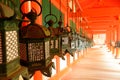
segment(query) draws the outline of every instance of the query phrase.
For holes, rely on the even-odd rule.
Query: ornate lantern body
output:
[[[116,48],[120,48],[120,41],[116,41],[112,46]]]
[[[69,36],[70,44],[70,49],[73,54],[77,49],[77,38],[76,34],[72,33],[71,34],[70,38]]]
[[[59,28],[48,27],[50,28],[47,29],[49,29],[51,33],[50,44],[50,50],[51,56],[53,59],[54,55],[56,55],[63,58],[62,54],[60,52],[60,42],[61,40],[60,39]]]
[[[47,27],[41,26],[35,23],[36,17],[40,15],[39,13],[37,16],[37,11],[31,10],[31,11],[25,14],[24,12],[23,15],[27,17],[30,21],[30,22],[31,23],[26,26],[21,27],[20,32],[21,35],[20,40],[20,53],[21,65],[28,67],[28,70],[30,74],[35,74],[33,73],[37,70],[40,70],[42,74],[44,74],[46,76],[50,77],[52,73],[51,74],[53,63],[51,60],[50,55],[50,37],[49,39],[50,35],[50,31],[46,28]],[[40,3],[35,0],[26,0],[21,3],[21,7],[25,2],[30,1],[32,1],[38,4],[42,10]],[[21,11],[22,13],[22,10]]]
[[[85,39],[80,36],[78,36],[78,51],[82,51],[80,50],[84,49],[84,43],[83,45],[84,40]]]
[[[5,13],[6,13],[7,10],[8,12],[11,11],[11,13],[10,14],[3,14],[2,16],[2,12],[0,12],[1,16],[0,17],[0,80],[18,80],[20,75],[25,76],[27,77],[28,75],[27,76],[28,72],[27,74],[27,68],[21,66],[20,63],[19,51],[18,38],[18,28],[15,17],[12,15],[14,15],[14,11],[9,7],[8,6],[3,4],[4,3],[0,3],[0,10],[4,12]]]
[[[85,36],[81,36],[82,44],[82,49],[85,49],[86,47],[86,40]]]
[[[61,43],[62,53],[64,56],[67,52],[68,53],[72,56],[73,56],[73,53],[72,53],[70,45],[71,45],[70,38],[69,39],[70,32],[67,32],[69,31],[65,28],[63,28],[63,32],[61,36]]]
[[[50,46],[49,48],[50,42],[49,44],[50,38],[48,37],[50,34],[50,33],[48,29],[44,27],[42,28],[39,26],[29,25],[31,26],[28,26],[26,35],[22,38],[20,40],[20,52],[21,60],[21,64],[28,67],[30,73],[34,73],[34,71],[38,70],[42,70],[50,65],[48,64],[51,64],[50,53]]]
[[[79,46],[79,36],[76,32],[75,37],[76,41],[75,42],[77,52],[79,49],[78,50]]]
[[[50,50],[51,58],[52,58],[56,55],[60,57],[62,57],[61,53],[60,52],[60,38],[59,34],[60,36],[59,31],[59,27],[55,28],[54,29],[53,24],[57,23],[57,17],[53,14],[51,12],[51,0],[49,0],[50,2],[49,6],[50,10],[50,13],[49,14],[45,16],[45,23],[49,24],[48,25],[48,29],[50,30],[50,35],[51,33],[50,38]],[[49,21],[49,19],[50,19],[50,20]],[[53,20],[52,21],[52,19],[53,19]]]

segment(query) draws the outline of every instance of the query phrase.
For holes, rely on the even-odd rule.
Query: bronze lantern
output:
[[[64,56],[66,53],[67,53],[71,55],[72,57],[73,55],[73,53],[72,53],[70,45],[71,45],[70,40],[70,33],[67,29],[67,27],[66,27],[62,28],[61,42],[61,50],[63,51],[61,51]]]
[[[18,16],[15,12],[11,7],[15,7],[16,6],[11,3],[12,2],[6,1],[2,1],[4,0],[0,1],[0,80],[18,80],[19,78],[19,76],[23,76],[27,78],[28,76],[27,69],[26,67],[22,67],[20,64],[19,49],[19,43],[18,39],[19,41],[18,33],[19,29],[18,26],[18,22],[16,18],[16,16]],[[9,2],[11,6],[9,6],[6,4],[5,3],[5,2]],[[9,11],[9,15],[8,13]]]
[[[73,54],[77,49],[77,38],[76,33],[72,32],[70,32],[69,40],[70,42],[70,49]]]
[[[53,14],[51,12],[51,0],[50,1],[50,13],[49,14],[45,16],[45,23],[48,24],[48,28],[50,31],[50,49],[51,59],[56,55],[62,58],[63,59],[64,59],[60,51],[60,40],[61,42],[60,37],[60,32],[59,34],[60,28],[58,27],[54,28],[53,26],[57,21],[57,17]],[[49,20],[47,21],[48,18],[52,18]],[[55,18],[54,21],[52,19]]]
[[[50,42],[50,31],[45,27],[35,23],[36,18],[40,15],[42,11],[42,7],[39,2],[38,2],[35,0],[26,0],[22,2],[21,5],[22,6],[25,2],[30,1],[37,3],[40,7],[41,11],[40,14],[37,14],[36,11],[32,10],[31,11],[27,13],[23,13],[21,9],[21,11],[23,15],[23,16],[27,17],[30,22],[31,23],[26,26],[22,26],[20,29],[20,35],[21,33],[20,42],[20,53],[21,65],[28,67],[28,70],[30,74],[35,74],[33,73],[37,70],[40,70],[44,75],[50,77],[52,73],[51,74],[53,63],[51,60],[50,55],[50,46],[49,48]]]
[[[68,23],[68,8],[69,8],[68,4],[68,0],[67,0],[66,4],[67,2],[66,6],[67,4],[67,25],[65,27],[61,27],[61,30],[60,31],[62,32],[61,37],[61,51],[64,56],[67,52],[68,53],[72,56],[73,56],[73,54],[70,47],[71,43],[70,44],[71,40],[70,42],[71,35],[69,30],[68,32],[68,28],[70,28],[69,24]],[[60,23],[61,25],[61,22]]]
[[[120,41],[116,41],[114,45],[112,45],[113,47],[118,48],[120,47]]]
[[[78,39],[78,51],[81,51],[83,49],[84,45],[83,44],[84,38],[82,38],[79,34]]]

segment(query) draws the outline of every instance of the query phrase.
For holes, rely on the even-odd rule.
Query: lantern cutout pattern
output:
[[[60,52],[60,38],[59,34],[60,36],[59,31],[59,27],[55,28],[53,26],[57,21],[57,17],[53,14],[51,12],[51,0],[50,1],[49,5],[50,3],[50,5],[49,9],[50,7],[50,13],[49,14],[45,16],[45,21],[48,25],[49,27],[48,28],[50,32],[50,51],[51,59],[54,58],[55,54],[56,55],[62,58],[63,59],[64,59],[61,53]],[[47,21],[48,18],[52,18],[50,20]],[[54,19],[55,17],[55,21],[52,20],[53,17]]]
[[[11,3],[10,2],[11,6],[9,6],[3,2],[1,0],[0,2],[0,11],[1,9],[0,16],[0,80],[18,80],[19,76],[18,78],[19,75],[26,76],[26,79],[28,75],[27,70],[27,68],[23,67],[20,65],[19,51],[18,47],[19,49],[18,40],[18,29],[19,29],[17,25],[18,21],[17,23],[16,16],[18,16],[14,14],[16,14],[14,10],[10,7],[16,7]],[[8,11],[9,13],[9,14],[7,13]]]
[[[21,8],[26,2],[30,1],[35,3],[38,4],[41,10],[41,11],[38,15],[37,12],[35,10],[31,9],[31,11],[27,13],[23,13],[21,9],[21,14],[22,12],[23,16],[27,17],[30,22],[31,23],[25,26],[22,26],[20,30],[21,37],[20,40],[20,51],[21,65],[29,67],[28,68],[28,70],[30,74],[35,74],[33,73],[37,70],[40,70],[42,74],[44,74],[46,76],[50,77],[52,73],[51,74],[53,63],[50,58],[50,49],[49,44],[50,46],[50,40],[49,35],[50,37],[50,31],[45,27],[35,23],[36,18],[40,15],[42,11],[42,7],[40,3],[35,0],[26,0],[21,3]]]

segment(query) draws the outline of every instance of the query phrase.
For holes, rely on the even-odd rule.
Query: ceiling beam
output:
[[[83,13],[80,12],[82,11],[78,11],[75,13],[70,13],[70,17],[74,16],[75,17],[81,17],[82,14],[82,18],[83,17],[106,17],[115,16],[119,16],[120,14],[120,8],[116,7],[106,7],[108,8],[104,7],[102,8],[93,8],[87,9],[81,12]],[[77,14],[81,14],[81,15],[75,15]]]

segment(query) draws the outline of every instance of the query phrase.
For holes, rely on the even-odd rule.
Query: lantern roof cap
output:
[[[22,29],[22,31],[24,34],[23,33],[23,38],[46,38],[50,36],[50,32],[46,27],[38,25],[39,24],[31,24],[33,25],[28,25],[26,28]]]

